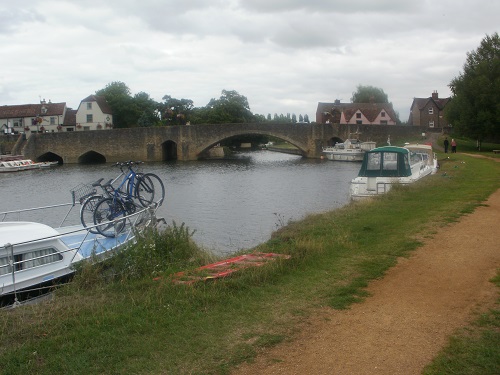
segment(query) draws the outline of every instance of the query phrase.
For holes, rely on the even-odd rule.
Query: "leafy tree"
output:
[[[161,109],[162,119],[165,124],[170,125],[183,125],[190,121],[190,115],[194,107],[193,101],[189,99],[179,99],[173,98],[169,95],[166,95],[161,99],[165,102],[160,105]]]
[[[382,89],[373,86],[369,86],[357,85],[357,91],[352,93],[351,103],[388,103],[388,97]]]
[[[113,111],[113,117],[114,127],[121,128],[128,127],[136,123],[137,118],[135,118],[130,109],[132,100],[130,90],[126,84],[122,82],[117,81],[110,83],[103,89],[96,91],[96,95],[100,96],[104,96]]]
[[[253,122],[253,115],[250,109],[247,98],[234,91],[221,90],[223,91],[219,99],[211,99],[207,106],[208,123],[238,123]]]
[[[306,123],[310,123],[310,121],[308,115],[306,115],[308,114],[304,115],[304,122]]]
[[[149,97],[149,93],[141,92],[133,96],[132,102],[132,106],[130,109],[131,113],[133,111],[134,115],[137,119],[136,124],[142,127],[148,127],[158,125],[160,120],[158,113],[158,103]]]
[[[500,136],[500,39],[497,32],[490,36],[486,35],[476,50],[468,53],[462,72],[450,82],[449,86],[452,92],[452,99],[445,109],[445,115],[458,134],[477,139],[480,143],[485,138],[496,139]]]

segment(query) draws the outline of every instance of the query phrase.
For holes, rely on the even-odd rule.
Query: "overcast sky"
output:
[[[306,114],[314,121],[318,102],[349,101],[359,84],[382,88],[402,120],[406,122],[413,97],[429,97],[435,89],[441,98],[451,96],[448,83],[462,71],[467,52],[475,50],[485,36],[499,31],[500,0],[420,0],[140,0],[20,0],[0,0],[0,41],[2,60],[0,72],[0,105],[37,103],[42,99],[67,103],[67,107],[77,108],[81,100],[115,81],[125,82],[133,94],[145,92],[158,102],[165,95],[193,100],[196,107],[206,106],[211,98],[220,98],[222,90],[234,90],[246,97],[254,114]]]

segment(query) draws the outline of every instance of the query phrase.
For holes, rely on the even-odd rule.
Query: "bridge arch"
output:
[[[171,160],[177,160],[178,156],[177,155],[177,143],[171,140],[167,140],[161,144],[162,154],[162,161]]]
[[[78,157],[78,163],[81,164],[99,164],[106,163],[106,157],[100,153],[92,150],[83,154]]]
[[[260,135],[277,138],[287,142],[292,145],[299,149],[301,155],[306,157],[308,150],[308,145],[301,142],[299,142],[295,139],[285,134],[279,132],[260,130],[249,130],[244,128],[239,131],[231,131],[230,134],[220,134],[217,136],[206,140],[198,146],[196,150],[196,155],[198,159],[211,148],[220,143],[226,140],[237,137],[248,135]]]
[[[47,152],[37,157],[36,160],[38,162],[48,162],[57,161],[59,164],[63,164],[63,158],[60,156],[52,152]]]

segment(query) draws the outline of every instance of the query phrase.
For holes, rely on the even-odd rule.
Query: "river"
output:
[[[193,238],[198,245],[219,255],[230,254],[242,249],[248,249],[268,240],[272,232],[292,220],[299,220],[308,214],[331,210],[345,205],[349,200],[349,182],[359,171],[360,163],[345,163],[314,159],[263,150],[237,154],[236,158],[232,159],[183,162],[176,161],[142,164],[142,171],[155,173],[163,179],[166,189],[166,202],[159,208],[158,216],[165,218],[168,225],[175,221],[177,225],[185,224],[191,231],[195,231]],[[0,174],[0,211],[71,202],[70,190],[83,183],[91,183],[102,177],[108,179],[117,175],[118,169],[109,164],[89,165],[67,165],[42,170],[37,170]]]

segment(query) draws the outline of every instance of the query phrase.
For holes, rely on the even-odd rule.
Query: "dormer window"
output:
[[[47,108],[44,106],[41,107],[41,112],[42,114],[46,114],[47,112]]]
[[[383,110],[381,113],[381,117],[385,117],[386,115],[386,114]]]
[[[361,114],[359,111],[357,114],[356,112],[356,117],[357,119],[361,119]]]

